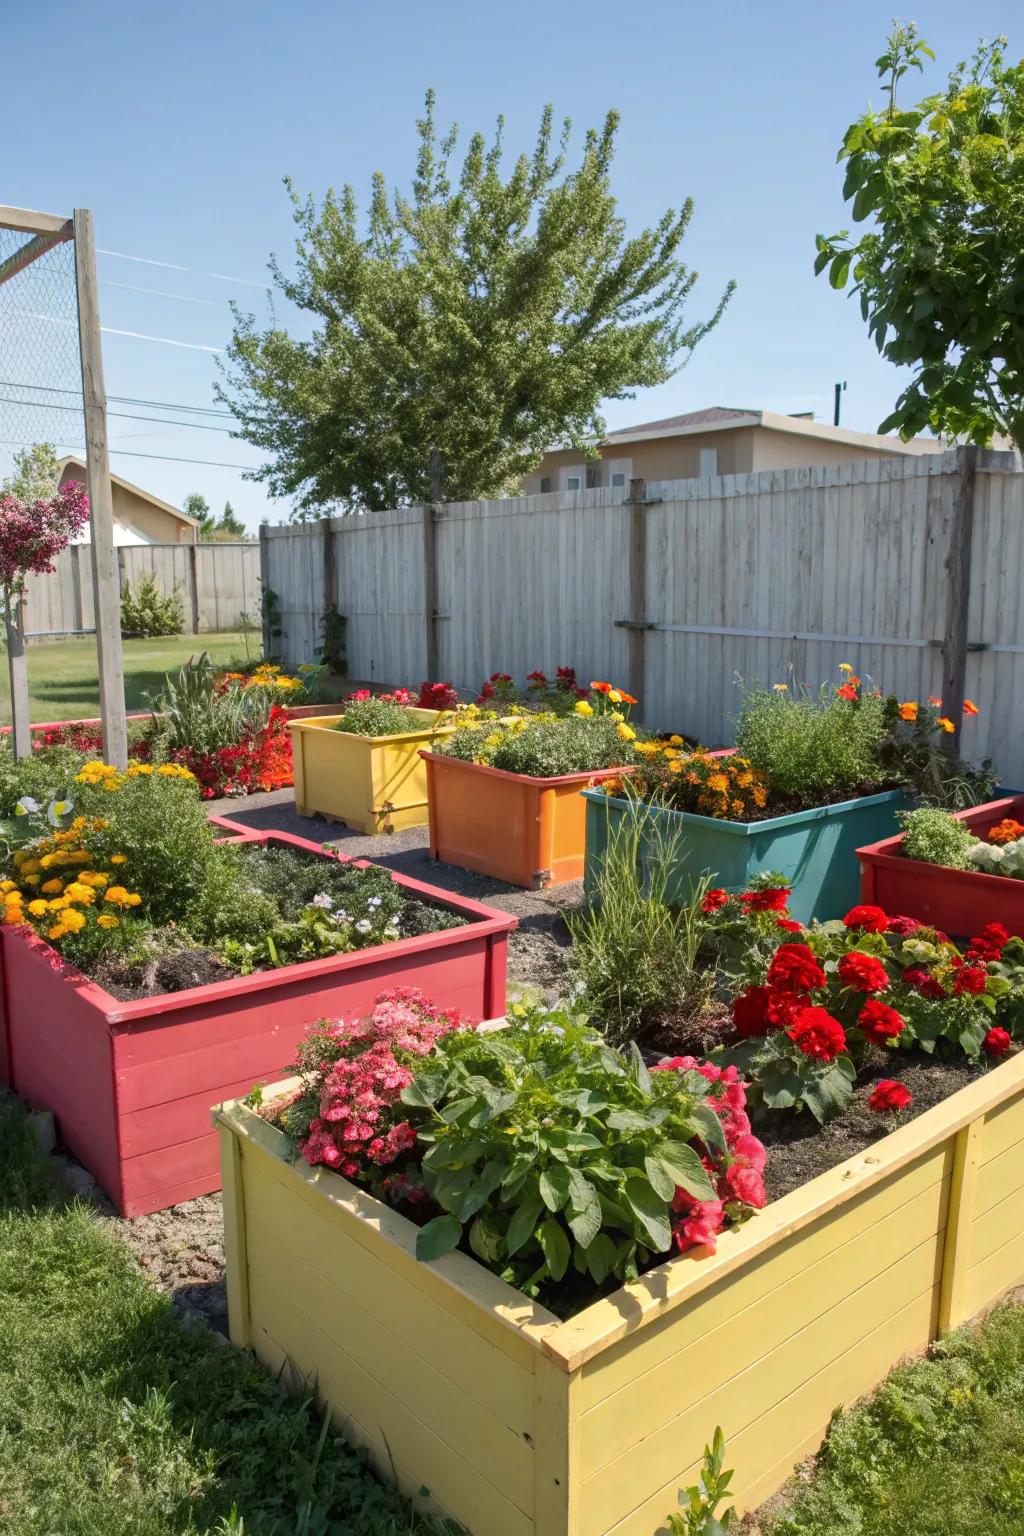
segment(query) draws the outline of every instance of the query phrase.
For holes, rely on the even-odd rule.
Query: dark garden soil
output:
[[[104,959],[92,970],[92,979],[112,996],[124,1002],[178,992],[225,980],[236,975],[236,971],[209,950],[198,948],[183,948],[150,958],[146,963],[130,962],[116,955]]]

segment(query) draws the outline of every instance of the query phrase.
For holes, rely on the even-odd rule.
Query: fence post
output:
[[[30,709],[25,630],[26,600],[24,594],[14,593],[9,604],[4,604],[4,614],[8,655],[12,731],[11,735],[13,755],[17,760],[31,755]]]
[[[431,453],[428,469],[429,502],[423,507],[424,611],[425,619],[426,679],[434,682],[439,678],[440,666],[437,619],[439,595],[437,552],[437,523],[438,505],[444,496],[444,463],[439,451],[435,450]]]
[[[77,631],[81,631],[85,628],[82,589],[81,556],[83,545],[70,545],[69,550],[71,563],[73,608],[72,615],[72,627]]]
[[[269,588],[269,525],[263,521],[259,527],[260,607],[262,635],[262,648],[264,661],[271,658],[271,626],[267,595]]]
[[[113,532],[113,515],[100,330],[98,290],[91,211],[77,208],[73,215],[74,246],[88,487],[90,501],[91,545],[100,702],[104,750],[107,761],[120,769],[127,765],[127,735],[120,619],[120,598]]]
[[[628,625],[628,690],[637,700],[637,715],[642,721],[645,717],[646,645],[645,638],[646,630],[651,627],[647,620],[646,609],[646,487],[644,478],[630,479],[627,505],[629,509],[629,581],[630,609]]]
[[[978,448],[972,445],[956,449],[956,476],[945,566],[946,592],[946,616],[942,650],[942,677],[941,696],[944,715],[954,723],[954,732],[943,738],[950,753],[957,751],[963,716],[968,648],[968,625]]]
[[[194,542],[187,546],[191,611],[191,629],[193,634],[198,634],[200,630],[200,591],[198,554],[199,546]]]
[[[328,517],[322,520],[323,558],[323,581],[322,604],[323,622],[326,626],[326,614],[336,603],[336,575],[337,541],[332,519]],[[319,654],[322,649],[322,636],[319,642],[314,636],[314,653]]]

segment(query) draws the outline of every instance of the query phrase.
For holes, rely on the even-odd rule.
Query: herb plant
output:
[[[942,809],[925,807],[911,812],[898,813],[898,820],[903,830],[902,852],[908,858],[956,869],[967,869],[971,866],[970,853],[977,841],[976,835],[950,813]]]
[[[440,754],[532,777],[551,777],[580,772],[595,771],[631,763],[634,729],[611,714],[558,717],[543,715],[521,716],[506,723],[482,721],[460,726],[451,736],[434,748]]]

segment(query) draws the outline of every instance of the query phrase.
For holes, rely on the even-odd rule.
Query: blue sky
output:
[[[630,8],[604,0],[519,0],[511,7],[452,0],[352,3],[348,0],[191,0],[142,4],[119,0],[38,0],[4,8],[4,154],[0,163],[0,202],[55,212],[92,207],[99,248],[147,260],[99,255],[107,394],[210,407],[216,352],[230,332],[229,298],[266,314],[267,254],[289,258],[294,233],[281,178],[289,173],[304,192],[352,182],[363,204],[373,169],[405,185],[413,168],[413,124],[428,84],[438,91],[440,120],[487,131],[503,112],[509,155],[531,146],[544,102],[582,131],[615,106],[623,116],[613,185],[628,225],[637,230],[689,195],[697,206],[685,257],[701,276],[692,301],[694,316],[710,311],[727,278],[739,287],[724,320],[671,382],[606,409],[612,427],[717,403],[831,416],[833,381],[846,379],[843,424],[873,431],[901,390],[900,373],[876,357],[855,304],[812,277],[813,235],[846,225],[835,156],[844,128],[879,90],[872,67],[891,22],[892,0],[842,6],[806,0],[709,6],[686,0],[650,0]],[[196,488],[218,509],[227,497],[250,526],[287,517],[288,503],[271,501],[238,470],[114,454],[114,470],[178,504]],[[1024,51],[1024,26],[1013,31],[1014,5],[921,0],[912,15],[937,54],[937,66],[909,90],[929,89],[983,37],[1007,31],[1012,55]],[[225,434],[110,418],[112,447],[241,465],[257,462],[252,450]],[[190,346],[141,340],[111,332],[134,331]]]

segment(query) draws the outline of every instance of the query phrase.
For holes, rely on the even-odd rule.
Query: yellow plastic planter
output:
[[[409,714],[417,728],[405,733],[374,738],[337,731],[334,727],[343,716],[336,714],[291,721],[296,811],[303,816],[318,815],[368,835],[426,824],[428,819],[426,766],[418,753],[454,730],[454,716],[436,711],[409,709]]]
[[[739,1508],[755,1508],[821,1443],[833,1410],[866,1394],[901,1358],[990,1305],[1024,1279],[1024,1055],[1019,1055],[849,1160],[721,1235],[714,1257],[677,1256],[563,1323],[459,1251],[429,1265],[416,1262],[416,1226],[336,1174],[295,1161],[287,1139],[239,1101],[213,1112],[221,1133],[230,1334],[276,1371],[287,1365],[316,1381],[345,1437],[368,1448],[378,1468],[414,1499],[427,1488],[432,1503],[481,1536],[653,1536],[676,1505],[677,1488],[696,1482],[704,1443],[722,1425]]]

